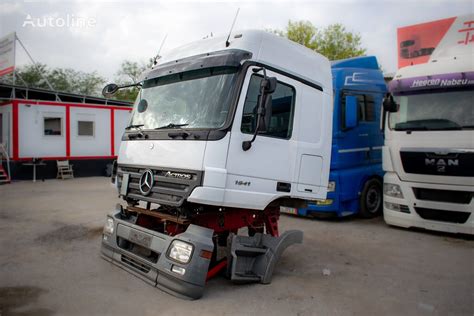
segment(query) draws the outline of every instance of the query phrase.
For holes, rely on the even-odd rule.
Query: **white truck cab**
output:
[[[326,199],[331,156],[333,90],[330,62],[324,57],[289,40],[261,31],[233,32],[231,38],[221,37],[206,39],[175,49],[164,56],[154,68],[144,74],[140,82],[141,88],[132,113],[130,124],[123,136],[117,162],[116,181],[120,195],[126,203],[108,216],[102,242],[102,254],[104,258],[139,276],[153,285],[180,297],[200,298],[207,278],[220,268],[227,267],[230,278],[235,282],[270,282],[273,268],[283,250],[289,245],[302,242],[302,232],[294,231],[278,234],[279,206],[295,206],[307,200]],[[105,96],[116,91],[119,87],[112,84],[104,88]],[[238,235],[238,229],[246,227],[248,232],[245,236]],[[217,249],[224,246],[226,256],[221,257]]]
[[[394,98],[393,107],[387,115],[385,127],[385,144],[383,148],[384,190],[384,218],[387,224],[404,227],[416,227],[433,230],[455,233],[474,234],[474,72],[474,61],[471,55],[435,59],[425,64],[410,66],[400,69],[388,86]]]

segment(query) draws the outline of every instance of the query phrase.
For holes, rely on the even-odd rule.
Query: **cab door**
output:
[[[313,188],[308,189],[300,185],[298,179],[303,179],[310,186],[319,187],[322,181],[322,161],[319,156],[323,154],[312,145],[300,146],[298,140],[301,134],[308,135],[321,135],[318,131],[320,127],[317,111],[321,111],[322,102],[315,102],[313,111],[307,112],[315,116],[313,120],[308,119],[308,115],[301,110],[309,107],[302,107],[303,103],[309,94],[305,91],[311,88],[298,81],[281,74],[267,70],[267,77],[276,77],[278,82],[275,90],[272,95],[272,113],[269,125],[264,133],[259,133],[249,150],[243,150],[241,142],[251,140],[256,127],[257,111],[260,82],[263,78],[262,72],[254,73],[252,66],[247,72],[243,85],[233,123],[227,161],[227,181],[225,199],[227,205],[244,206],[255,209],[262,209],[273,199],[277,196],[307,195],[312,198]],[[295,122],[302,123],[301,116],[306,116],[304,131],[301,130],[302,126],[296,126]],[[322,91],[316,91],[320,94],[322,100]]]
[[[344,136],[339,139],[339,145],[338,152],[341,156],[341,160],[345,168],[369,164],[371,161],[371,152],[374,124],[377,124],[373,96],[369,93],[361,91],[345,90],[341,92],[341,124],[340,128]],[[349,128],[345,126],[345,120],[346,108],[345,106],[346,96],[355,96],[357,99],[357,109],[358,113],[357,126]]]

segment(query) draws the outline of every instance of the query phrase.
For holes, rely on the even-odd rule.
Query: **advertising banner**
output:
[[[0,38],[0,76],[2,76],[13,72],[15,65],[15,50],[16,36],[14,32],[4,37]]]
[[[425,63],[431,60],[444,57],[466,55],[474,55],[474,14],[468,15],[460,16],[403,27],[397,29],[398,68],[418,64]]]

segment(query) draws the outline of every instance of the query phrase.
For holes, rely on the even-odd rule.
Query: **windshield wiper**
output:
[[[185,123],[187,124],[178,124],[171,123],[167,124],[167,125],[155,128],[155,130],[163,129],[167,129],[178,128],[189,125],[189,124]]]
[[[126,127],[125,126],[125,130],[129,130],[133,128],[140,128],[144,126],[144,124],[136,124],[134,125],[132,124],[130,125]]]
[[[142,130],[142,126],[143,128],[144,124],[137,124],[133,125],[133,124],[126,127],[125,130],[129,130],[133,128],[139,129],[138,130],[138,132],[133,133],[129,133],[127,134],[129,139],[133,139],[142,138],[148,139],[148,135],[144,134]]]
[[[474,125],[464,125],[463,124],[462,129],[474,129]]]

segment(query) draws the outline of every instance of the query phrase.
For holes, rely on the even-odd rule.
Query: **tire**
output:
[[[364,218],[372,218],[380,215],[382,211],[383,202],[383,198],[382,185],[381,181],[375,178],[373,178],[368,180],[365,184],[360,197],[360,216]]]

